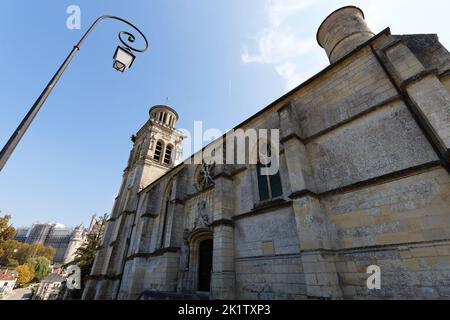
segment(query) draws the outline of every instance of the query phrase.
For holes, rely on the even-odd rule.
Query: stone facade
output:
[[[60,300],[64,297],[66,278],[59,274],[52,273],[45,277],[40,283],[35,295],[34,294],[33,300]]]
[[[362,11],[354,7],[344,7],[331,14],[318,29],[318,41],[328,54],[332,64],[237,127],[241,129],[279,129],[281,141],[279,177],[283,194],[262,201],[256,165],[210,165],[205,184],[205,164],[164,164],[154,159],[155,147],[151,142],[154,132],[161,130],[151,111],[151,118],[135,137],[132,155],[139,150],[137,157],[131,156],[116,203],[84,294],[84,299],[135,299],[147,292],[196,293],[204,279],[205,242],[213,240],[209,295],[213,299],[333,299],[450,298],[450,124],[450,54],[439,42],[436,35],[391,35],[389,27],[375,36],[365,23]],[[369,290],[366,285],[370,264],[381,268],[381,290]],[[164,126],[168,134],[158,138],[177,149],[182,137],[171,124]]]

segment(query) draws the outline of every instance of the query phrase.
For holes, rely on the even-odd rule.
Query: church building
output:
[[[260,164],[223,164],[207,161],[201,163],[181,162],[181,146],[184,136],[176,127],[179,116],[171,107],[162,105],[151,108],[147,122],[132,138],[133,146],[103,239],[83,294],[83,299],[147,299],[168,298],[191,299],[387,299],[401,298],[428,299],[450,298],[450,55],[434,34],[393,35],[388,28],[375,35],[367,25],[362,10],[349,5],[332,12],[319,27],[316,40],[329,56],[330,65],[314,76],[240,124],[235,129],[279,129],[279,170],[271,176],[261,175]],[[371,271],[379,272],[382,281],[373,287],[368,282]]]

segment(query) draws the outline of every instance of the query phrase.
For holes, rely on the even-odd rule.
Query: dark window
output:
[[[168,165],[170,164],[171,160],[172,153],[172,149],[173,149],[171,145],[168,145],[166,148],[164,158],[164,163]]]
[[[160,141],[158,141],[155,148],[154,159],[154,160],[159,161],[160,161],[163,147],[163,143]]]
[[[272,198],[278,197],[282,195],[282,189],[281,180],[279,172],[278,172],[274,175],[269,176],[271,193]]]
[[[282,195],[282,189],[281,180],[280,176],[279,171],[275,174],[271,175],[265,175],[264,172],[270,167],[270,163],[264,166],[259,160],[257,163],[257,168],[258,186],[260,201],[263,201],[278,197]],[[267,147],[267,156],[271,157],[270,143]]]
[[[262,175],[261,172],[264,168],[264,167],[258,160],[257,167],[257,173],[258,181],[259,195],[261,202],[270,198],[270,195],[268,183],[267,176]]]

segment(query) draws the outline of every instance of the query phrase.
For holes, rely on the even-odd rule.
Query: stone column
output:
[[[234,213],[233,190],[233,182],[231,176],[224,172],[215,177],[214,206],[213,220],[211,224],[213,231],[213,262],[211,282],[211,299],[235,299],[235,268],[234,237],[234,225],[232,219]]]
[[[410,49],[401,40],[397,40],[378,50],[378,52],[387,63],[387,69],[399,88],[409,101],[413,112],[422,126],[428,133],[435,146],[439,151],[442,159],[450,166],[450,93],[438,77],[438,71],[433,69],[426,69]]]
[[[336,299],[343,298],[334,261],[330,243],[332,229],[329,225],[326,215],[322,208],[319,198],[315,193],[316,190],[306,149],[301,137],[301,129],[296,122],[296,115],[292,104],[288,104],[279,111],[281,134],[281,143],[283,143],[290,186],[292,192],[290,197],[293,201],[293,208],[299,240],[299,249],[301,254],[305,280],[307,296],[317,298],[332,298]]]
[[[329,227],[328,220],[324,213],[320,201],[314,196],[306,195],[293,199],[293,207],[298,233],[300,246],[300,250],[302,254],[302,261],[307,293],[307,297],[320,298],[327,298],[338,299],[342,298],[342,293],[334,260],[334,254],[331,250],[332,231]]]
[[[180,262],[178,270],[177,287],[177,292],[183,292],[188,290],[188,283],[189,267],[191,255],[189,243],[188,238],[189,232],[186,228],[183,232],[183,240],[180,249]]]
[[[147,270],[147,262],[150,246],[151,237],[155,219],[157,216],[152,209],[154,203],[150,202],[152,193],[150,192],[140,199],[140,200],[137,212],[137,219],[132,234],[130,246],[126,258],[131,258],[132,260],[127,261],[124,269],[121,287],[120,289],[123,293],[120,298],[127,299],[135,299],[142,293],[145,288],[145,277]]]
[[[295,104],[289,103],[279,110],[280,134],[280,141],[284,148],[284,151],[291,189],[292,193],[295,194],[315,191],[315,185],[312,176],[312,170],[307,155],[305,145],[301,137],[301,130],[295,109]]]
[[[174,199],[171,204],[173,207],[172,219],[170,222],[170,227],[169,231],[170,237],[170,247],[180,247],[183,243],[184,217],[184,213],[185,207],[184,202],[177,199]]]
[[[119,299],[137,299],[140,294],[142,293],[145,288],[146,262],[146,258],[135,257],[133,260],[127,262],[125,266],[124,271],[122,282],[120,290],[124,294],[121,296],[119,296]]]
[[[110,285],[110,280],[108,279],[102,279],[98,281],[96,294],[95,295],[94,300],[110,300],[111,298],[111,294],[109,293]]]
[[[96,280],[92,279],[88,279],[85,286],[82,296],[82,300],[93,300],[95,296],[96,292]]]
[[[105,275],[104,271],[106,268],[109,262],[108,250],[110,246],[110,238],[112,233],[115,228],[115,219],[112,218],[107,221],[101,247],[100,247],[95,256],[94,262],[91,271],[90,276],[93,278],[88,281],[83,293],[82,299],[90,300],[100,295],[96,292],[99,290],[98,280],[97,279],[103,275]]]

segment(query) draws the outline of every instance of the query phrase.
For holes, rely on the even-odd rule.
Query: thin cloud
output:
[[[266,0],[265,9],[267,20],[266,24],[259,33],[245,45],[241,57],[243,64],[256,63],[272,66],[275,72],[285,81],[286,89],[291,89],[314,74],[328,63],[323,50],[317,45],[314,33],[308,37],[300,36],[300,32],[305,30],[305,26],[301,24],[302,19],[310,14],[318,13],[315,9],[320,8],[323,18],[329,13],[338,8],[349,4],[348,1],[340,0],[319,1],[303,0]],[[448,0],[429,0],[425,3],[421,1],[403,0],[360,0],[357,4],[365,13],[367,25],[376,33],[389,26],[394,34],[434,33],[438,33],[440,40],[444,45],[448,46],[450,42],[450,37],[446,32],[446,15],[450,8]],[[317,28],[321,21],[317,20]]]
[[[285,80],[287,89],[291,89],[306,78],[299,61],[301,57],[310,53],[317,47],[315,37],[305,38],[298,37],[298,31],[291,27],[288,22],[291,17],[298,14],[313,4],[313,1],[307,0],[272,0],[266,2],[265,9],[268,20],[268,24],[253,41],[255,49],[251,53],[248,45],[244,47],[244,50],[241,58],[244,63],[256,63],[273,65],[276,72]]]

